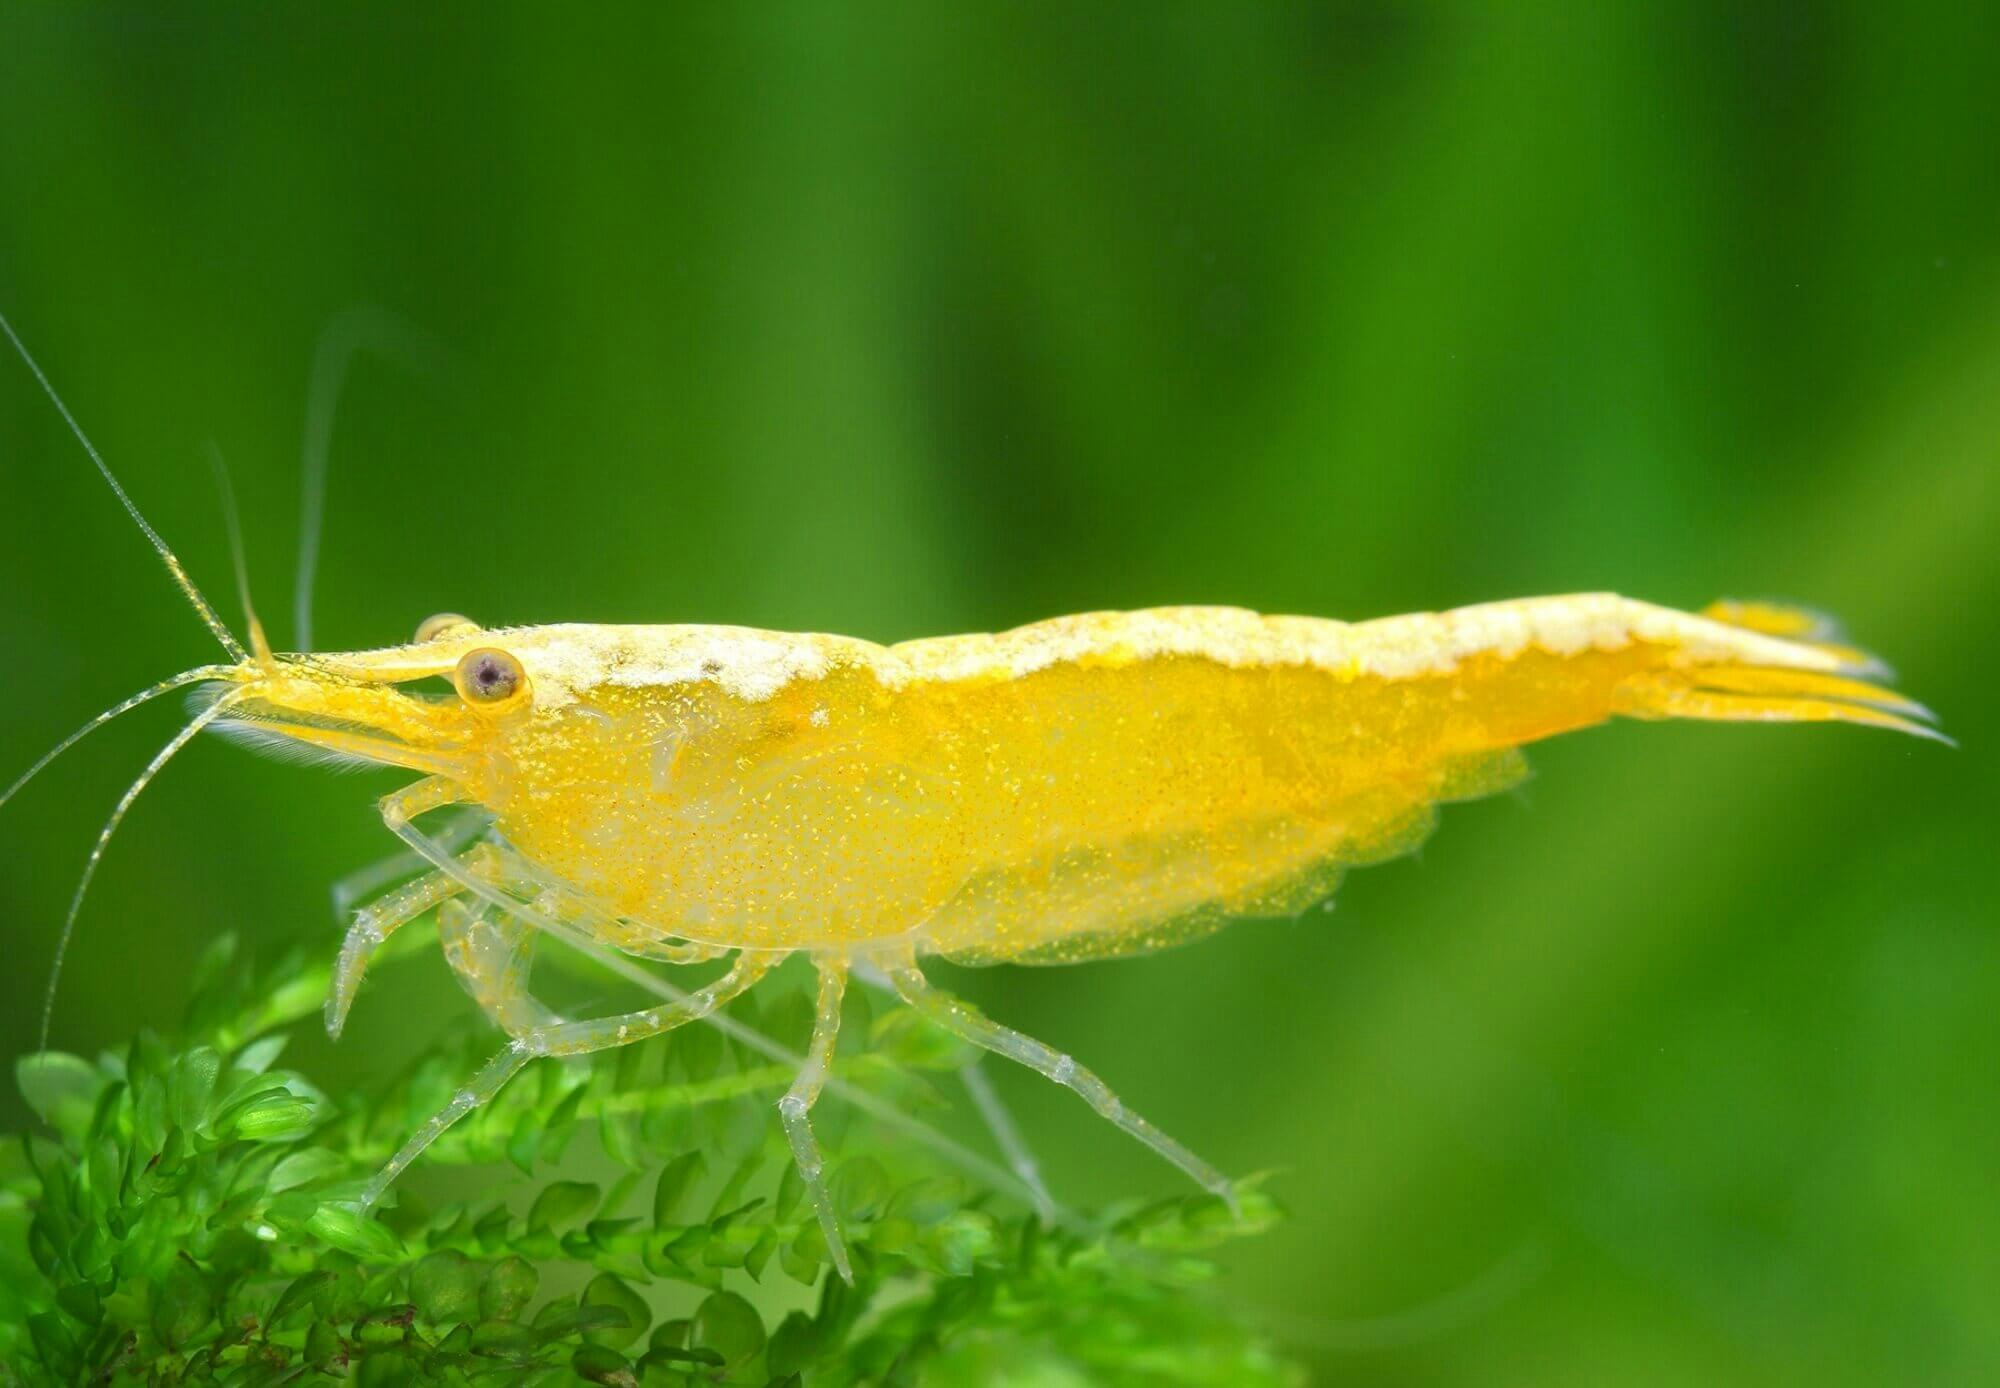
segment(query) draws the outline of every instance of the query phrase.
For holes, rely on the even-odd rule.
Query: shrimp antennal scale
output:
[[[163,560],[174,580],[226,652],[237,662],[249,661],[249,654],[233,635],[187,572],[177,556],[148,521],[113,473],[4,313],[0,313],[0,326],[72,432],[125,509]]]

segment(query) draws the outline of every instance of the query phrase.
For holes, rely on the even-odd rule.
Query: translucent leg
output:
[[[1223,1198],[1234,1211],[1237,1203],[1230,1180],[1145,1119],[1130,1111],[1096,1075],[1047,1045],[989,1020],[970,1005],[931,986],[911,960],[889,967],[891,980],[905,1001],[942,1026],[975,1045],[1021,1063],[1079,1094],[1095,1111],[1176,1166],[1204,1188]]]
[[[412,850],[404,849],[356,869],[336,880],[330,890],[335,921],[345,920],[356,905],[421,871],[426,861]],[[448,852],[456,854],[487,825],[487,817],[482,814],[468,814],[441,828],[431,837]]]
[[[689,942],[672,941],[640,936],[627,930],[611,943],[622,953],[638,958],[680,965],[696,964],[721,957],[728,951],[721,948]]]
[[[543,1056],[577,1055],[624,1045],[654,1036],[705,1016],[754,984],[778,959],[770,955],[740,955],[728,973],[677,1002],[635,1012],[582,1021],[556,1023],[525,1032],[485,1066],[440,1111],[421,1126],[370,1183],[361,1198],[364,1211],[376,1203],[393,1180],[433,1142],[463,1116],[490,1100],[528,1061]]]
[[[976,1057],[959,1069],[959,1076],[980,1115],[1045,1226],[1067,1223],[1069,1215],[1054,1199],[1041,1174],[1039,1164],[979,1061]],[[890,993],[896,991],[887,976],[874,963],[856,963],[854,974],[871,987]]]
[[[834,1265],[843,1281],[853,1282],[851,1266],[824,1177],[824,1164],[808,1115],[827,1077],[840,1023],[840,1010],[846,982],[845,961],[827,958],[815,960],[819,979],[815,1023],[806,1059],[786,1094],[777,1102],[782,1125],[813,1204]]]
[[[356,912],[338,954],[325,1007],[325,1024],[330,1037],[338,1038],[371,956],[395,930],[465,890],[455,878],[439,870],[401,886]],[[469,873],[481,871],[482,851],[477,847],[458,860]]]
[[[335,880],[330,890],[334,919],[345,920],[358,903],[366,900],[420,871],[424,866],[424,861],[408,849],[355,869]]]
[[[560,921],[588,928],[595,937],[634,957],[683,965],[699,963],[722,957],[728,950],[674,939],[639,924],[608,913],[580,891],[543,870],[513,850],[497,844],[501,884],[532,899],[538,911]]]
[[[485,902],[473,907],[459,898],[442,903],[438,916],[440,937],[445,957],[466,991],[496,1025],[514,1037],[557,1023],[562,1020],[528,993],[528,980],[532,962],[533,930],[524,922],[499,914]]]
[[[384,824],[422,858],[458,881],[470,894],[547,933],[561,939],[609,971],[671,1003],[683,1000],[687,994],[592,936],[587,930],[545,915],[531,905],[509,898],[493,885],[472,875],[434,840],[413,824],[395,796],[382,802]],[[833,1077],[827,1081],[848,1102],[877,1121],[938,1152],[946,1160],[987,1183],[1033,1199],[1036,1193],[1019,1185],[1018,1177],[868,1092]],[[753,1028],[743,1026],[725,1013],[710,1013],[704,1021],[745,1046],[776,1061],[798,1064],[802,1059]],[[1056,1222],[1062,1227],[1083,1233],[1092,1226],[1058,1204],[1053,1205]]]

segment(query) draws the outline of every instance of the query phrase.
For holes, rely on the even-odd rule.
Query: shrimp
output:
[[[380,801],[383,824],[432,870],[356,911],[337,958],[325,1023],[338,1036],[372,955],[395,930],[435,911],[449,966],[510,1043],[404,1143],[364,1193],[370,1206],[430,1143],[533,1060],[626,1046],[713,1014],[798,952],[818,970],[815,1020],[804,1064],[776,1108],[840,1275],[852,1277],[809,1115],[830,1071],[849,974],[883,974],[906,1003],[970,1044],[1038,1070],[1222,1199],[1233,1200],[1229,1178],[1135,1113],[1075,1058],[987,1018],[925,979],[923,960],[1049,965],[1140,954],[1198,937],[1240,918],[1295,915],[1330,898],[1346,869],[1407,853],[1432,829],[1438,804],[1500,791],[1523,775],[1523,745],[1615,718],[1846,722],[1939,738],[1927,709],[1885,688],[1886,670],[1799,609],[1718,602],[1696,616],[1605,593],[1535,598],[1350,624],[1213,606],[1067,616],[1014,630],[883,645],[848,637],[695,625],[486,627],[452,613],[426,620],[409,643],[368,651],[273,653],[253,619],[248,649],[232,637],[149,526],[146,531],[230,657],[157,686],[200,685],[201,711],[147,774],[203,726],[247,742],[408,770],[419,778]],[[585,939],[649,961],[730,961],[713,982],[659,1006],[592,1019],[559,1019],[528,992],[528,946],[538,931]],[[478,806],[493,827],[468,848],[443,842],[420,822],[448,806]]]

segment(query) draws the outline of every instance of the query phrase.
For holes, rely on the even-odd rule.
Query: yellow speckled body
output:
[[[1398,854],[1423,836],[1438,802],[1499,789],[1519,773],[1518,746],[1614,715],[1831,718],[1902,725],[1910,706],[1856,679],[1866,659],[1840,647],[1773,634],[1789,614],[1734,608],[1695,618],[1604,594],[1506,603],[1355,625],[1203,607],[1064,618],[1011,632],[880,646],[845,638],[698,627],[547,627],[462,634],[385,652],[306,659],[315,709],[382,726],[382,698],[403,702],[398,739],[424,745],[468,798],[489,808],[505,841],[550,878],[588,897],[612,942],[683,941],[719,949],[853,951],[893,941],[967,960],[1048,962],[1135,952],[1241,917],[1294,913],[1326,897],[1343,867]],[[387,692],[380,685],[441,673],[478,646],[502,647],[524,666],[532,693],[525,709],[501,719]],[[279,691],[237,715],[255,719],[301,703]]]

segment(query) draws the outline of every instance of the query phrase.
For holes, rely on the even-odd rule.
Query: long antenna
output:
[[[177,557],[143,515],[109,468],[5,315],[0,312],[0,326],[125,509],[162,558],[174,580],[191,602],[204,622],[233,659],[240,662],[248,662],[250,655],[235,638],[187,573]]]
[[[170,759],[208,725],[242,698],[245,691],[231,691],[204,709],[158,752],[139,777],[118,801],[90,851],[67,913],[59,939],[44,1000],[38,1051],[47,1049],[55,998],[64,960],[85,895],[104,852],[116,830],[139,795]]]
[[[123,714],[165,693],[202,681],[224,679],[236,673],[236,667],[227,665],[211,665],[196,668],[155,684],[98,715],[74,731],[36,761],[0,794],[0,806],[4,806],[41,771],[63,753],[97,728]]]

